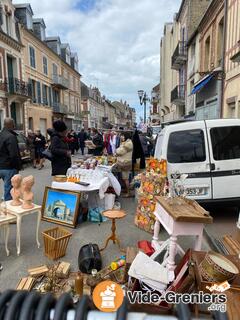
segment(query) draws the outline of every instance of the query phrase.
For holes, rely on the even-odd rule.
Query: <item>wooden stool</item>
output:
[[[107,210],[102,213],[104,217],[105,217],[112,220],[112,227],[111,229],[112,233],[111,235],[106,241],[104,248],[103,248],[99,251],[103,251],[107,246],[110,240],[112,240],[115,245],[116,242],[118,246],[121,251],[122,251],[120,246],[120,242],[116,235],[116,225],[115,220],[117,219],[121,219],[125,217],[126,215],[125,211],[121,210]]]

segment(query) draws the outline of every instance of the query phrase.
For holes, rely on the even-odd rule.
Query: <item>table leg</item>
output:
[[[154,232],[153,239],[154,241],[158,241],[159,237],[160,227],[160,221],[156,219],[154,226]]]
[[[201,233],[197,236],[196,237],[194,249],[196,251],[201,251],[202,244],[203,234],[203,229],[202,227]]]
[[[9,256],[10,253],[8,249],[8,245],[9,233],[9,224],[5,224],[7,225],[4,225],[4,232],[5,244],[5,248],[7,256]]]
[[[176,267],[175,263],[175,259],[177,248],[177,237],[172,235],[171,236],[169,240],[169,255],[167,265],[168,270],[173,271],[175,268]]]
[[[19,257],[21,250],[21,226],[22,218],[21,216],[17,216],[17,229],[16,240],[17,254]]]
[[[40,248],[39,235],[39,230],[41,218],[41,212],[39,209],[38,214],[37,220],[36,235],[36,240],[38,248]]]

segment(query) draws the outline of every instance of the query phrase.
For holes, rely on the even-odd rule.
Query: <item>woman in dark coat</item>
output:
[[[39,163],[39,170],[41,170],[43,168],[44,164],[44,156],[42,152],[45,150],[46,142],[46,140],[44,136],[42,135],[40,129],[36,130],[36,134],[33,140],[33,144],[35,149],[34,168],[36,168],[37,163]]]
[[[101,156],[103,153],[104,144],[102,135],[101,135],[97,129],[93,128],[92,130],[93,134],[92,141],[95,146],[96,146],[94,150],[93,148],[93,155],[96,156]]]
[[[71,152],[66,141],[67,128],[66,124],[62,121],[58,120],[53,123],[54,132],[53,130],[51,133],[51,144],[50,148],[52,155],[52,162],[51,160],[52,168],[52,176],[59,175],[66,175],[68,169],[71,165]]]

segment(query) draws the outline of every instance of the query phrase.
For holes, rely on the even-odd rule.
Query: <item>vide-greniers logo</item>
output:
[[[103,281],[96,286],[93,292],[93,301],[95,305],[100,311],[107,312],[113,312],[115,311],[122,305],[124,297],[124,292],[120,285],[112,281]]]

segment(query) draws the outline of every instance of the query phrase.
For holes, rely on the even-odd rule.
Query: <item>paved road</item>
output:
[[[16,225],[11,225],[9,242],[10,256],[6,258],[3,237],[0,238],[0,261],[3,265],[4,269],[0,274],[0,291],[10,288],[15,288],[19,278],[26,276],[28,268],[40,265],[44,263],[53,263],[44,256],[42,239],[41,235],[41,248],[37,249],[35,241],[35,234],[36,218],[33,216],[23,218],[22,233],[22,253],[18,258],[15,245],[16,237]],[[73,231],[73,235],[68,248],[67,255],[62,259],[70,262],[73,270],[77,270],[77,263],[78,253],[81,246],[90,242],[99,244],[101,246],[108,235],[110,231],[110,222],[108,221],[100,225],[87,222],[81,225]],[[136,204],[134,199],[125,199],[122,202],[122,208],[126,210],[128,214],[125,219],[117,223],[118,231],[123,247],[136,245],[138,240],[151,240],[151,235],[137,228],[133,223],[134,219],[135,209]],[[41,204],[45,187],[51,185],[51,173],[49,161],[41,171],[31,168],[25,169],[22,173],[23,176],[33,174],[35,178],[34,192],[35,196],[35,203]],[[226,215],[223,210],[223,213],[218,213],[214,215],[215,219],[215,225],[208,228],[212,233],[221,235],[226,231],[232,230],[237,217],[230,212]],[[115,246],[111,244],[104,252],[102,256],[104,265],[106,265],[111,261],[119,256],[119,252]],[[183,247],[187,249],[192,244],[192,239],[182,239],[179,240]],[[46,222],[41,222],[40,231],[50,228],[54,225]],[[167,239],[167,233],[163,229],[161,232],[161,239]],[[204,241],[203,246],[204,249],[209,248]],[[0,189],[2,192],[2,183],[0,183]]]

